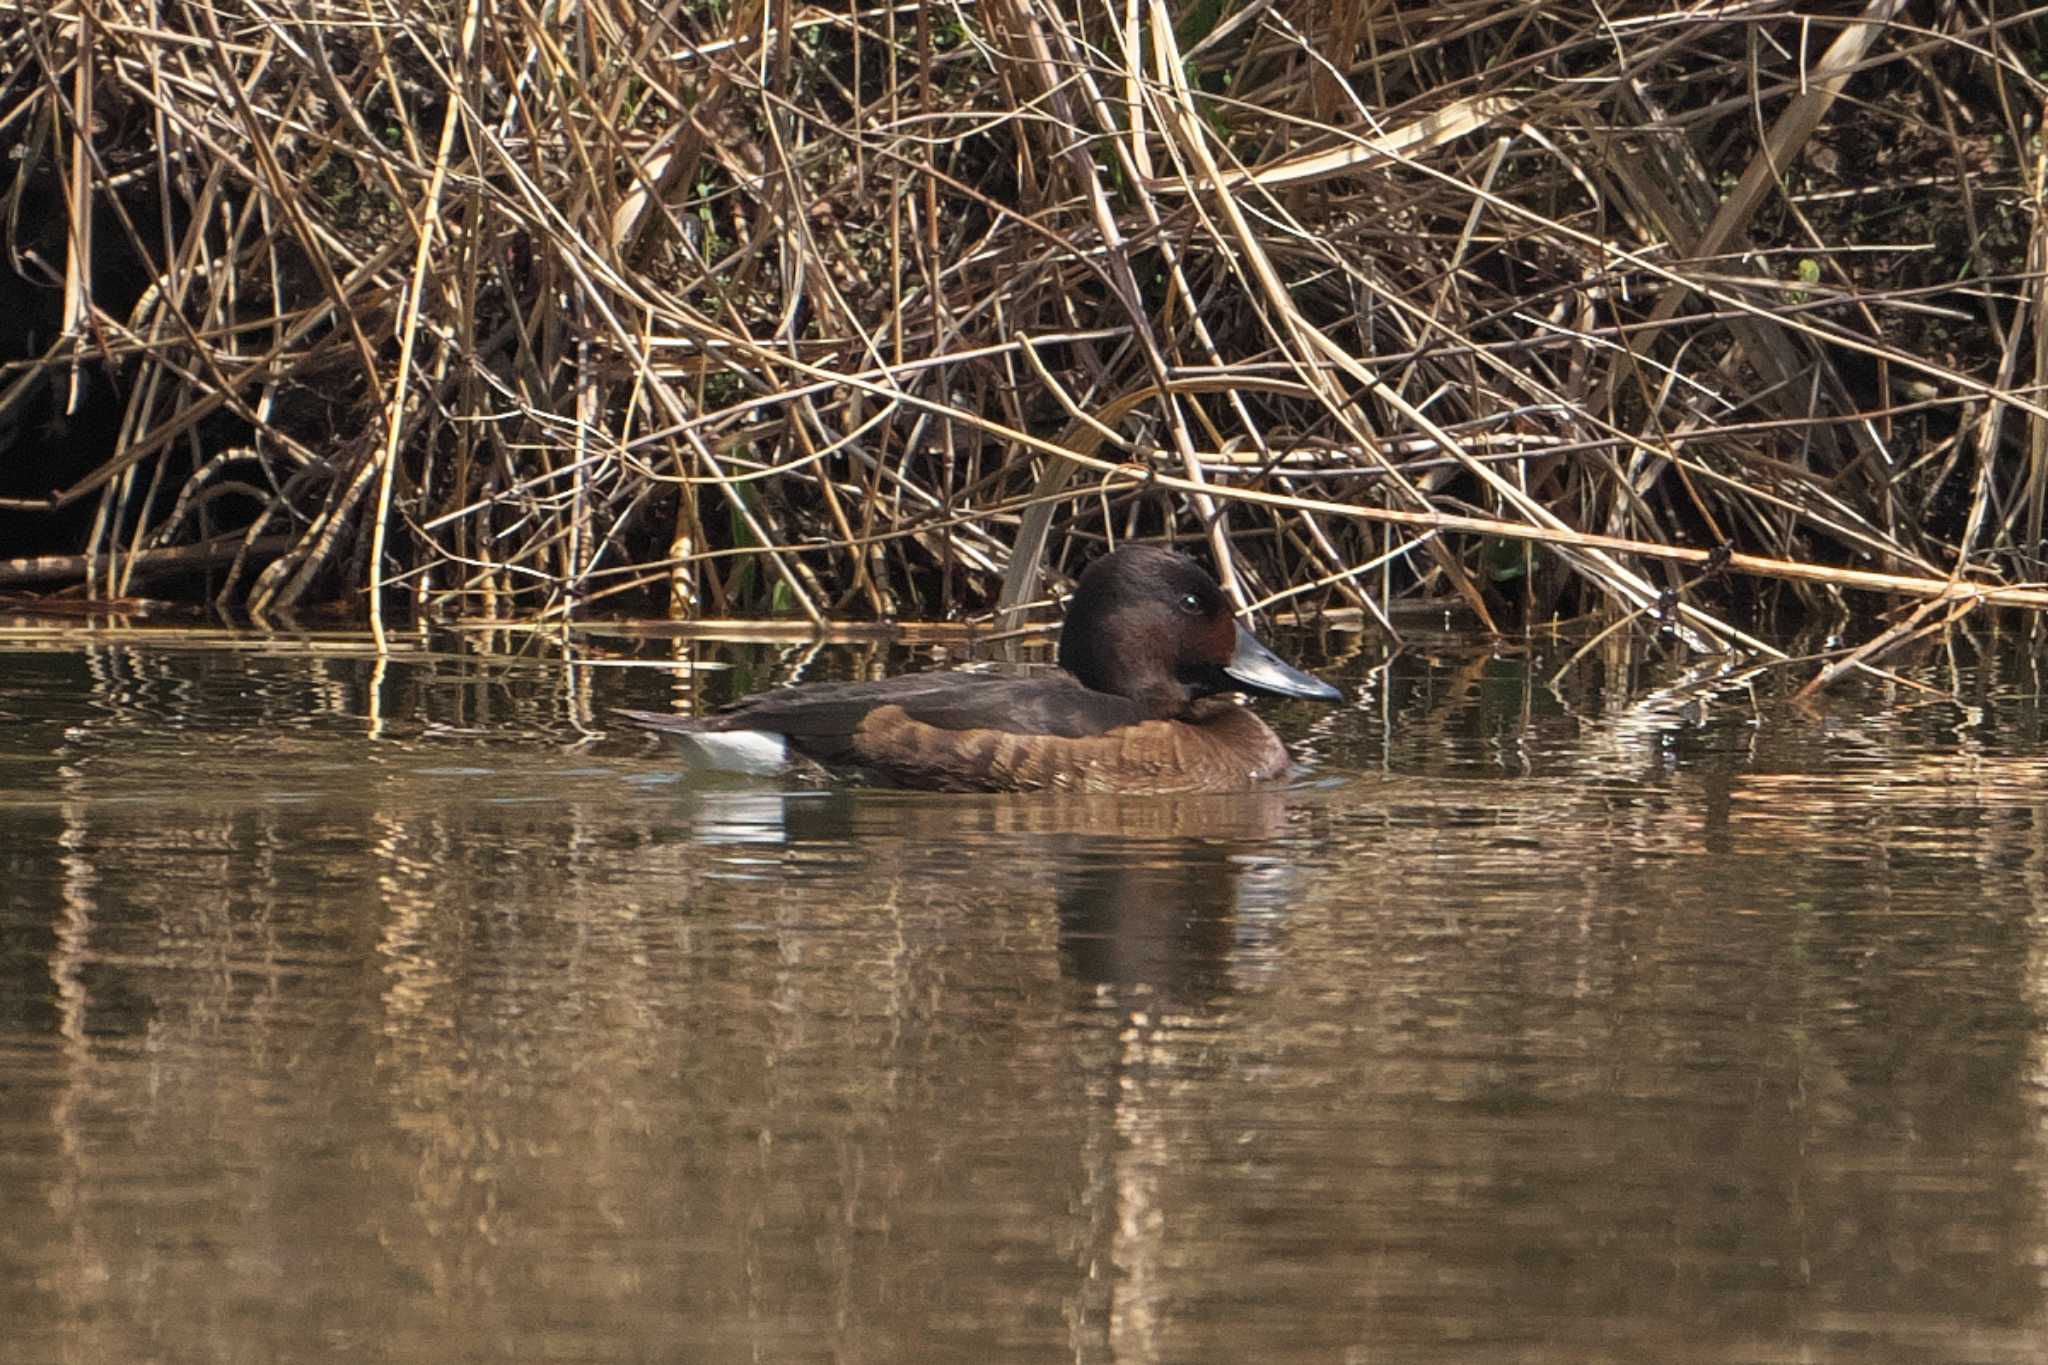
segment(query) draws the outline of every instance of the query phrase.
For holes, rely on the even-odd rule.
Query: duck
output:
[[[1284,779],[1294,766],[1286,745],[1236,694],[1333,702],[1344,700],[1341,690],[1285,662],[1236,620],[1222,591],[1207,573],[1176,550],[1129,543],[1097,558],[1083,571],[1070,600],[1057,645],[1058,672],[1033,677],[983,672],[933,672],[850,682],[803,684],[758,694],[705,717],[621,711],[634,724],[679,737],[699,766],[761,774],[802,766],[877,785],[946,792],[1062,792],[1171,795],[1248,792]]]

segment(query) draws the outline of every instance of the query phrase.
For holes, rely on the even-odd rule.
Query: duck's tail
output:
[[[791,763],[786,737],[771,731],[743,729],[715,729],[715,718],[697,718],[619,708],[613,712],[639,726],[672,736],[689,766],[720,771],[772,776],[788,769]]]

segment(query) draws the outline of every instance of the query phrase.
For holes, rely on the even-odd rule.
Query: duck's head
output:
[[[1125,546],[1098,559],[1082,574],[1068,609],[1059,644],[1058,662],[1087,688],[1136,700],[1158,717],[1178,716],[1199,698],[1232,691],[1325,701],[1343,700],[1340,690],[1285,663],[1236,621],[1219,586],[1186,557],[1157,546]]]

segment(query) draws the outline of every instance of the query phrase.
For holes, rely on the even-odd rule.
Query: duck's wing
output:
[[[693,736],[751,734],[776,736],[805,757],[826,765],[867,766],[870,756],[863,752],[861,734],[871,717],[885,709],[928,730],[943,732],[990,732],[1015,736],[1075,739],[1099,736],[1146,719],[1140,706],[1128,699],[1089,690],[1065,675],[1038,677],[951,672],[902,675],[879,680],[802,685],[758,694],[712,716],[689,718],[635,711],[619,713],[645,727]]]
[[[862,719],[884,706],[896,709],[915,722],[942,731],[993,731],[1024,737],[1082,738],[1098,736],[1146,720],[1144,709],[1128,698],[1091,690],[1064,673],[1032,677],[959,673],[907,676],[878,682],[876,699]],[[891,684],[906,684],[900,691]]]

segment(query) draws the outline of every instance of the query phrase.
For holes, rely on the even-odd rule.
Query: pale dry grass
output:
[[[116,376],[119,439],[36,507],[96,506],[89,542],[14,579],[85,575],[94,594],[122,595],[136,575],[216,561],[215,592],[264,618],[332,598],[466,617],[532,618],[605,608],[838,619],[1021,609],[1105,540],[1170,534],[1204,550],[1241,603],[1388,615],[1404,599],[1460,604],[1484,627],[1588,613],[1704,648],[1744,647],[1777,607],[1846,612],[1844,592],[1932,601],[1893,630],[1908,639],[1987,602],[2037,610],[2048,464],[2040,146],[2048,7],[1864,4],[1321,3],[1157,4],[992,0],[976,5],[725,3],[503,5],[0,3],[0,140],[14,149],[10,247],[64,299],[60,333],[0,381],[0,415],[97,367]],[[117,301],[94,276],[116,257],[148,263],[140,298]]]

